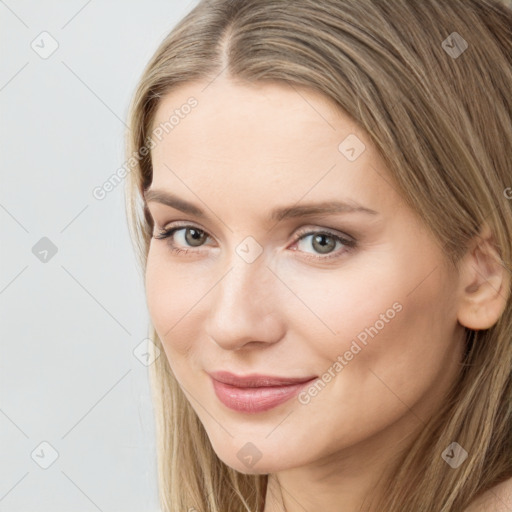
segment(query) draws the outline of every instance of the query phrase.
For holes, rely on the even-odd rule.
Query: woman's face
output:
[[[366,448],[368,458],[378,457],[417,427],[435,410],[458,371],[464,345],[464,329],[457,321],[458,276],[445,265],[443,250],[417,217],[403,202],[374,146],[358,126],[319,93],[282,84],[238,85],[220,77],[211,83],[181,85],[162,100],[154,121],[153,180],[147,199],[156,237],[165,229],[177,228],[168,239],[152,239],[147,262],[146,285],[149,312],[174,375],[205,428],[216,454],[227,464],[243,473],[267,473],[359,455]],[[237,389],[214,382],[209,374],[224,371],[240,376],[252,374],[317,380],[296,387],[284,386]],[[174,207],[161,201],[165,194],[174,196]]]

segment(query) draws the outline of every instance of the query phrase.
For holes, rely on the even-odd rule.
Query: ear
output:
[[[484,330],[490,328],[497,322],[504,310],[509,296],[510,274],[503,264],[495,245],[495,240],[489,227],[485,222],[480,232],[472,241],[466,254],[460,263],[459,282],[461,290],[457,318],[460,324],[472,330]]]

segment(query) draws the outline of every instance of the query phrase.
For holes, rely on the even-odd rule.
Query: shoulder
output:
[[[462,512],[508,512],[512,511],[512,478],[510,478],[489,489],[471,503],[472,504]]]

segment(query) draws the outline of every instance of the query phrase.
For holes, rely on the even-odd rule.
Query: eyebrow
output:
[[[286,207],[279,207],[272,210],[269,216],[269,221],[280,221],[284,219],[291,218],[344,213],[364,213],[372,215],[379,215],[376,211],[355,203],[350,203],[339,201],[327,201],[327,202],[303,204]],[[146,202],[157,202],[174,208],[188,214],[194,215],[200,218],[207,217],[203,210],[193,204],[165,191],[157,189],[147,189],[144,194],[144,198]]]

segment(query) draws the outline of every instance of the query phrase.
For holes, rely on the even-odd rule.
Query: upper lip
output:
[[[219,371],[215,372],[209,372],[209,375],[216,381],[241,388],[262,387],[267,387],[289,385],[307,382],[316,378],[316,376],[300,377],[285,377],[265,375],[255,373],[246,375],[239,376],[225,371]]]

